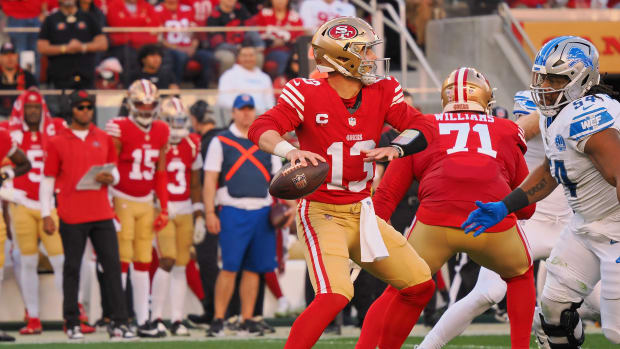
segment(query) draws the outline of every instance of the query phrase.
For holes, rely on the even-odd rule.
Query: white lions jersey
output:
[[[604,94],[597,94],[583,97],[565,106],[555,118],[549,117],[540,117],[540,129],[544,130],[543,141],[546,155],[549,160],[551,172],[559,183],[563,185],[565,194],[575,215],[571,225],[575,232],[600,234],[613,238],[620,238],[620,232],[616,224],[614,229],[603,229],[607,223],[620,222],[620,207],[615,188],[609,184],[595,167],[584,150],[586,143],[590,136],[608,128],[614,128],[620,130],[620,103]]]
[[[568,217],[572,215],[572,211],[568,205],[568,203],[561,188],[559,186],[546,198],[537,203],[535,216],[533,218],[543,219],[538,214],[546,216],[555,221],[559,218]],[[524,156],[529,170],[531,172],[545,161],[545,151],[541,134],[527,141],[527,151]],[[528,115],[533,112],[537,112],[538,108],[532,99],[531,92],[528,90],[517,92],[514,97],[515,105],[514,104],[513,114],[517,119],[523,116]]]

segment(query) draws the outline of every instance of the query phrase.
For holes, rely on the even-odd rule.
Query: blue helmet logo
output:
[[[570,49],[568,53],[567,58],[571,60],[569,64],[570,67],[572,67],[577,64],[577,63],[582,62],[585,68],[593,68],[593,64],[591,59],[584,51],[577,47],[574,47]]]
[[[572,38],[574,36],[561,36],[553,39],[547,42],[540,50],[537,55],[535,59],[535,64],[545,66],[548,58],[553,51],[554,48],[558,45],[564,40]]]

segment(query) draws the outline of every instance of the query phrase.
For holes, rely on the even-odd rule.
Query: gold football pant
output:
[[[532,263],[528,244],[525,235],[517,225],[505,231],[496,233],[486,233],[474,238],[472,233],[466,235],[462,229],[448,227],[427,225],[419,221],[415,221],[412,229],[409,233],[408,240],[411,245],[426,262],[430,268],[432,274],[436,273],[446,261],[458,252],[464,252],[477,263],[496,272],[505,279],[521,275],[527,271]]]
[[[168,223],[162,230],[157,233],[157,245],[160,258],[164,258],[175,259],[175,266],[186,266],[190,259],[190,250],[193,243],[193,218],[192,214],[181,214],[169,219]]]
[[[7,228],[4,220],[3,217],[0,217],[0,268],[1,270],[4,266],[5,258],[5,243],[7,235]],[[1,214],[1,209],[0,212]]]
[[[50,213],[56,227],[56,231],[51,235],[46,234],[43,230],[43,220],[41,216],[41,211],[29,208],[23,205],[12,205],[12,224],[16,236],[16,240],[22,255],[26,256],[38,254],[38,250],[39,239],[41,240],[49,257],[51,257],[63,254],[62,240],[58,231],[59,223],[57,214],[55,209]]]
[[[119,251],[121,262],[132,263],[130,262],[146,263],[150,263],[152,259],[152,249],[154,214],[153,205],[149,202],[143,202],[133,201],[117,197],[114,197],[114,208],[121,225],[121,229],[118,234]]]
[[[390,256],[381,260],[369,263],[362,263],[360,253],[360,219],[361,203],[342,205],[326,204],[312,201],[302,200],[298,206],[297,217],[297,225],[298,239],[305,244],[304,253],[311,281],[316,294],[327,293],[337,293],[351,299],[353,295],[353,284],[350,277],[350,259],[375,276],[398,289],[409,287],[430,280],[431,276],[429,268],[424,261],[407,242],[405,238],[391,226],[377,216],[377,222],[382,236]]]

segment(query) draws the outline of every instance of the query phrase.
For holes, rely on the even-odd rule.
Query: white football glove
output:
[[[207,230],[206,229],[205,220],[202,216],[198,216],[200,217],[197,217],[194,223],[193,243],[196,244],[200,244],[205,238]]]

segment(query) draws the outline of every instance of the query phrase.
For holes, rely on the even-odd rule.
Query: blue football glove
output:
[[[502,201],[495,202],[483,203],[479,201],[474,202],[479,208],[469,214],[468,218],[461,226],[465,231],[465,235],[474,230],[475,230],[473,237],[477,237],[487,229],[497,224],[501,221],[508,215],[508,211],[505,205]]]

